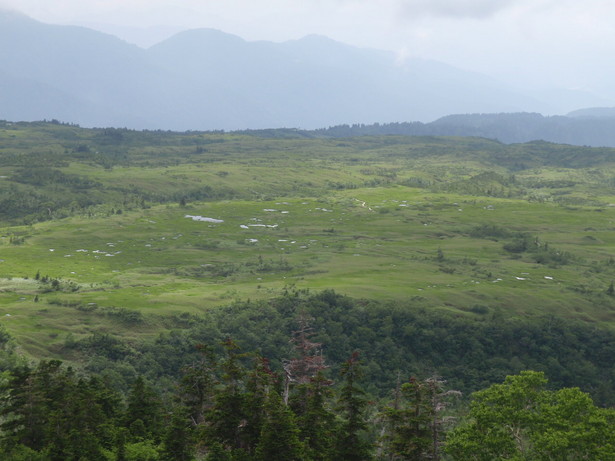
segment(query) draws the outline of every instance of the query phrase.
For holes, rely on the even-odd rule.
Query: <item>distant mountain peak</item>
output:
[[[309,34],[301,38],[284,42],[281,44],[284,45],[297,46],[319,50],[359,50],[366,51],[358,47],[341,42],[324,35],[316,34]]]
[[[30,22],[30,23],[34,22],[38,22],[30,17],[16,10],[7,8],[0,6],[0,22]]]
[[[544,112],[549,102],[485,76],[426,59],[409,59],[401,64],[395,53],[358,47],[316,34],[285,42],[251,41],[213,28],[200,28],[183,31],[145,50],[90,28],[45,24],[3,8],[0,12],[0,119],[40,120],[54,118],[86,126],[123,126],[134,128],[190,130],[292,127],[313,128],[342,124],[435,120],[450,113]],[[531,126],[528,116],[512,116],[514,122]],[[491,119],[483,117],[470,118],[481,129]],[[590,102],[566,107],[575,108],[602,104]],[[456,121],[449,118],[438,123],[444,124]]]
[[[331,44],[332,43],[339,44],[343,44],[327,36],[319,34],[309,34],[297,40],[299,41],[314,42]]]
[[[241,37],[212,28],[196,28],[194,29],[189,29],[175,34],[170,37],[159,44],[167,42],[178,41],[221,41],[239,43],[245,43],[246,41]]]

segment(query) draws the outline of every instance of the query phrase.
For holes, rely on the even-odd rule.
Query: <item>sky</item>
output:
[[[237,35],[247,40],[267,40],[279,42],[299,38],[309,34],[320,34],[351,45],[394,51],[400,60],[416,57],[441,61],[463,69],[483,73],[516,85],[536,88],[555,87],[615,95],[615,90],[610,90],[615,74],[615,0],[20,0],[0,0],[0,7],[15,9],[43,22],[59,24],[83,25],[117,35],[126,40],[145,47],[181,30],[204,27],[217,29]]]

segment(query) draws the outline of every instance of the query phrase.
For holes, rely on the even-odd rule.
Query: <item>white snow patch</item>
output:
[[[191,215],[185,215],[185,218],[189,218],[195,221],[204,222],[217,223],[221,223],[225,221],[222,221],[224,220],[207,217],[200,216],[198,215],[195,216]]]

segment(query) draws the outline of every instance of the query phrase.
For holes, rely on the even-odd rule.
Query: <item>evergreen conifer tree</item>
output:
[[[338,398],[337,409],[342,421],[336,436],[335,459],[347,461],[366,461],[372,459],[372,446],[366,438],[368,426],[365,416],[367,404],[365,393],[357,384],[362,375],[358,352],[354,352],[349,360],[344,363],[340,373],[343,380]]]
[[[185,408],[177,407],[172,412],[167,422],[165,431],[162,438],[162,446],[161,461],[189,461],[193,459],[194,444],[193,431],[190,422],[188,412]]]
[[[126,413],[124,419],[124,425],[129,428],[133,438],[151,438],[155,440],[159,440],[162,429],[162,406],[159,398],[151,387],[145,383],[143,377],[139,376],[134,382],[128,395]]]
[[[293,414],[290,410],[283,402],[282,398],[275,392],[270,392],[267,399],[265,407],[266,415],[258,445],[256,451],[255,461],[304,461],[304,451],[303,446],[299,438],[299,431]]]

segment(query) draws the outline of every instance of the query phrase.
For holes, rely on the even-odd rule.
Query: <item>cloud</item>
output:
[[[467,18],[482,19],[491,17],[500,12],[509,8],[519,2],[519,0],[400,0],[399,5],[400,11],[406,18],[431,16],[432,17],[455,18]]]

